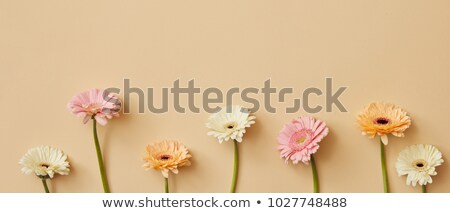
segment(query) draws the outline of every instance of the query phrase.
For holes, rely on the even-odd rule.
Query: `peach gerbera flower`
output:
[[[184,166],[189,166],[190,164],[189,158],[191,157],[187,148],[183,144],[173,140],[164,140],[146,147],[147,154],[144,159],[147,162],[143,165],[147,170],[151,169],[160,170],[165,178],[168,178],[170,170],[175,174],[178,174],[178,168]]]
[[[107,124],[107,119],[111,119],[113,117],[118,117],[121,107],[121,103],[119,99],[114,95],[105,90],[95,89],[91,89],[80,94],[72,98],[68,105],[69,110],[73,113],[79,117],[83,117],[83,123],[87,123],[91,118],[96,120],[99,124],[103,126]]]
[[[404,131],[411,126],[411,120],[406,111],[399,107],[393,104],[385,103],[371,103],[366,107],[364,111],[360,113],[357,117],[357,121],[363,134],[373,138],[377,135],[380,135],[382,141],[386,146],[388,143],[387,135],[391,134],[397,137],[404,137]]]
[[[285,125],[280,133],[278,137],[278,141],[280,145],[278,146],[278,150],[281,150],[280,157],[285,159],[286,164],[290,159],[295,165],[300,161],[306,164],[310,161],[311,155],[315,153],[319,148],[318,143],[328,134],[329,130],[324,122],[320,120],[316,120],[312,117],[300,117]]]

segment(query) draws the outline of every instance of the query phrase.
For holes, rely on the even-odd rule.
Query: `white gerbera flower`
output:
[[[402,175],[407,175],[406,184],[416,186],[417,182],[421,185],[425,185],[428,183],[432,183],[432,179],[431,176],[437,175],[435,168],[443,163],[442,155],[440,151],[435,147],[431,145],[419,144],[415,144],[417,145],[412,145],[400,152],[396,165],[397,171],[400,177]]]
[[[43,178],[53,178],[55,173],[62,175],[68,175],[69,171],[69,163],[67,160],[67,156],[61,150],[47,146],[41,146],[34,148],[30,149],[20,160],[19,164],[23,166],[22,171],[23,173],[28,174],[35,173],[38,177]]]
[[[250,111],[247,109],[240,106],[234,105],[236,106],[229,106],[225,108],[222,108],[219,112],[215,113],[210,116],[206,126],[212,130],[207,134],[216,137],[219,141],[219,143],[230,140],[230,139],[235,140],[238,142],[242,142],[242,138],[246,130],[244,129],[255,123],[255,116],[250,116]]]

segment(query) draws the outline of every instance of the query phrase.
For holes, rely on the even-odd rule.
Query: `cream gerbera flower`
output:
[[[357,121],[359,125],[363,135],[367,135],[371,138],[373,138],[377,135],[380,135],[383,143],[386,145],[388,144],[387,134],[391,134],[397,137],[404,137],[404,131],[411,126],[411,119],[404,110],[397,106],[393,104],[379,103],[372,103],[366,107],[364,111],[357,116]]]
[[[416,186],[417,183],[422,186],[432,182],[431,176],[437,175],[435,168],[443,163],[442,154],[437,148],[431,145],[426,144],[415,144],[417,145],[412,145],[400,152],[396,165],[396,168],[399,176],[407,175],[406,184]]]
[[[242,138],[245,132],[246,132],[245,128],[250,127],[254,122],[255,116],[250,116],[250,111],[247,109],[240,106],[234,105],[236,106],[229,106],[225,108],[222,108],[219,112],[215,113],[210,116],[206,126],[212,130],[206,134],[216,137],[219,141],[219,143],[230,140],[230,139],[235,140],[238,142],[242,142]]]
[[[178,174],[178,168],[184,166],[189,166],[190,162],[189,160],[191,157],[187,148],[183,144],[173,140],[164,140],[154,144],[148,145],[146,149],[147,153],[144,159],[147,162],[143,165],[147,170],[152,169],[161,171],[164,177],[168,179],[169,173],[171,170],[174,174]]]
[[[23,166],[22,171],[27,174],[35,173],[38,177],[43,178],[53,178],[54,174],[67,175],[70,171],[69,167],[69,163],[67,160],[67,156],[60,150],[52,147],[46,146],[41,146],[29,150],[20,160],[19,164]]]

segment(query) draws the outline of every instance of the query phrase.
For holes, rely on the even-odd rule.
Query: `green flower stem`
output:
[[[41,178],[45,191],[45,193],[50,193],[47,183],[46,179],[47,181],[47,178]]]
[[[165,193],[169,193],[169,187],[168,178],[164,178],[165,182]]]
[[[421,188],[422,186],[422,193],[427,193],[426,185],[422,185]]]
[[[319,193],[319,188],[318,175],[316,166],[315,161],[313,155],[311,155],[311,163],[313,178],[313,185],[314,193]]]
[[[236,186],[238,174],[239,162],[238,141],[234,140],[234,165],[232,181],[230,191],[231,193],[235,193],[236,191]]]
[[[387,170],[386,163],[385,151],[385,147],[380,138],[380,149],[382,172],[384,188],[384,192],[387,193],[389,193],[389,186]]]
[[[101,149],[99,143],[97,132],[97,127],[96,129],[97,123],[96,121],[93,117],[93,129],[94,139],[96,150],[99,167],[100,170],[103,187],[105,193],[110,193],[109,185],[108,183],[106,174],[104,166],[102,154]]]

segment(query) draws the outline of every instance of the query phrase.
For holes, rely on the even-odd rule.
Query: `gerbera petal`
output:
[[[388,145],[388,136],[386,135],[381,135],[380,138],[381,138],[381,142],[385,145]]]
[[[99,124],[103,126],[105,126],[107,123],[107,119],[104,117],[102,117],[98,115],[97,116],[96,114],[95,119],[98,123]]]
[[[161,174],[162,172],[163,177],[168,178],[169,176],[168,169],[161,169]]]
[[[85,115],[84,119],[83,117],[83,123],[85,124],[92,118],[88,115]]]

